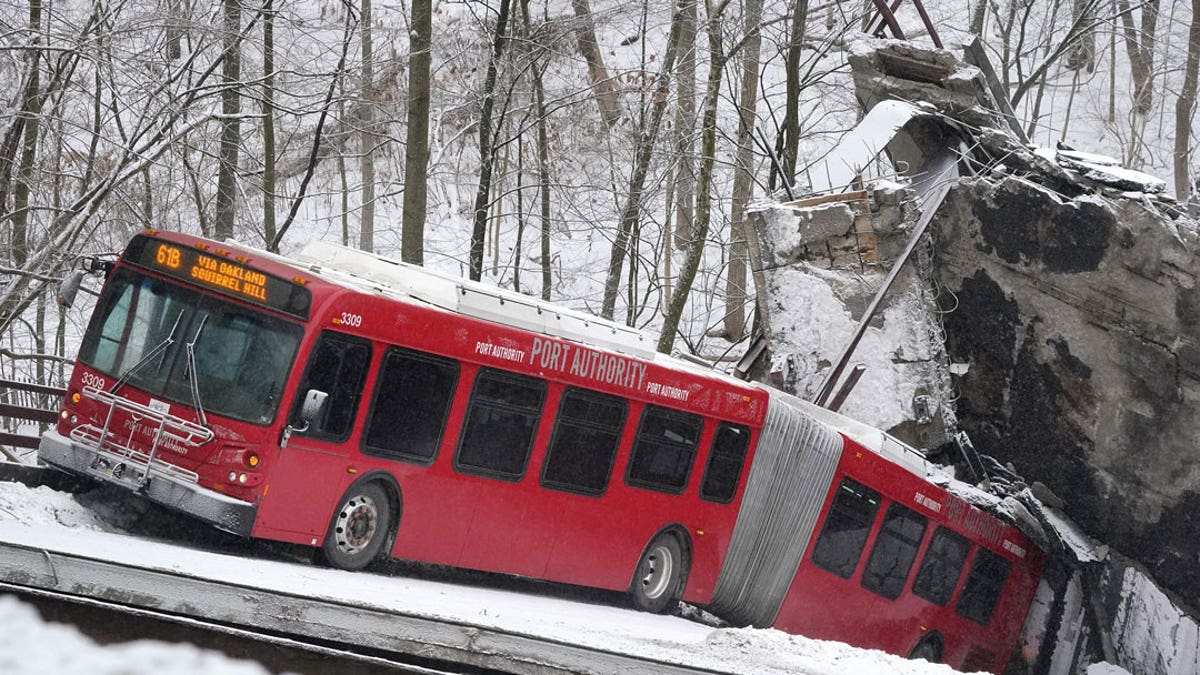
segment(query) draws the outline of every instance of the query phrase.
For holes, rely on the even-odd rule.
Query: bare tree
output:
[[[783,121],[781,156],[783,180],[790,184],[794,183],[800,133],[799,104],[802,83],[801,64],[802,49],[806,28],[808,9],[808,0],[795,0],[793,7],[789,32],[786,65],[785,116]],[[769,184],[774,188],[774,181]]]
[[[273,241],[276,233],[276,197],[277,185],[276,162],[275,113],[274,95],[275,91],[274,41],[275,11],[272,0],[264,0],[263,11],[263,57],[262,120],[263,152],[264,160],[262,184],[263,200],[263,234],[265,243]]]
[[[587,64],[588,78],[598,104],[602,121],[611,128],[621,117],[620,95],[604,63],[603,57],[596,38],[593,19],[588,0],[570,0],[578,21],[575,31],[579,51]]]
[[[401,254],[402,260],[419,265],[424,262],[424,235],[426,218],[429,151],[430,84],[432,33],[432,0],[412,0],[408,90],[407,136],[405,158],[405,175]]]
[[[624,204],[619,217],[617,233],[613,241],[602,303],[601,316],[608,319],[613,319],[624,261],[628,254],[631,234],[640,218],[643,191],[654,147],[668,101],[670,77],[678,51],[682,29],[684,6],[689,0],[679,0],[672,19],[667,45],[656,81],[656,90],[652,98],[650,115],[643,115],[634,149],[634,162]]]
[[[241,23],[241,0],[222,0],[223,30],[224,49],[222,59],[223,63],[221,96],[222,106],[219,172],[214,217],[214,237],[222,240],[233,236],[236,213],[237,195],[237,179],[240,141],[240,65]]]
[[[1130,63],[1130,70],[1133,86],[1133,108],[1135,113],[1144,116],[1151,112],[1153,105],[1153,60],[1156,42],[1157,24],[1159,16],[1159,0],[1147,0],[1140,5],[1140,27],[1135,27],[1131,9],[1127,0],[1116,0]]]
[[[709,49],[709,72],[706,83],[701,126],[701,145],[700,168],[698,176],[696,225],[669,305],[664,313],[663,327],[657,345],[657,352],[670,353],[673,347],[676,333],[703,255],[712,217],[711,193],[716,147],[718,105],[722,75],[727,59],[721,32],[721,24],[730,0],[722,0],[716,4],[709,4],[705,25]]]
[[[494,36],[485,79],[479,126],[480,177],[474,205],[474,216],[469,255],[469,275],[472,280],[479,280],[482,276],[485,238],[492,177],[495,163],[494,148],[496,130],[492,125],[499,65],[507,41],[506,32],[511,0],[500,0]]]
[[[754,175],[754,146],[752,136],[755,124],[758,95],[759,63],[761,42],[762,0],[745,0],[743,11],[745,38],[742,50],[742,67],[738,109],[737,153],[732,190],[729,265],[726,278],[726,302],[724,320],[725,337],[731,341],[740,340],[744,335],[746,322],[745,311],[747,276],[747,238],[755,234],[747,223],[745,212],[752,194]]]
[[[697,7],[696,0],[683,0],[680,4],[682,11],[678,64],[676,74],[677,81],[675,127],[675,159],[672,190],[675,207],[675,226],[674,247],[683,249],[690,240],[695,217],[696,153],[695,149],[696,107],[696,53]],[[671,248],[668,244],[664,252],[668,265]]]
[[[10,247],[12,262],[19,267],[26,262],[28,251],[28,232],[30,183],[33,177],[42,103],[40,87],[42,16],[42,0],[29,0],[28,27],[31,37],[31,44],[27,52],[26,80],[20,115],[23,120],[21,130],[23,137],[14,190],[14,205],[10,216],[11,222]]]
[[[360,216],[359,249],[370,252],[374,250],[375,183],[376,179],[374,159],[376,140],[374,125],[373,56],[372,36],[373,32],[372,5],[371,0],[361,0],[361,34],[360,38],[361,54],[361,69],[360,98],[357,114],[359,127],[361,192],[362,202]]]
[[[1192,14],[1188,40],[1188,49],[1183,82],[1175,109],[1174,170],[1175,197],[1181,202],[1190,203],[1193,189],[1190,155],[1192,132],[1192,121],[1196,107],[1198,71],[1200,71],[1200,0],[1191,0]]]

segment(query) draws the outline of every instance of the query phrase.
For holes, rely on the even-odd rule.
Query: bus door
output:
[[[293,430],[269,469],[268,482],[259,511],[259,524],[261,528],[307,536],[287,539],[308,544],[318,544],[324,539],[335,503],[354,478],[352,454],[347,444],[351,437],[372,355],[371,342],[361,338],[328,331],[320,335],[311,351],[300,385],[294,393],[294,402],[288,420]],[[306,426],[300,415],[300,409],[309,390],[323,391],[328,396],[321,415]]]

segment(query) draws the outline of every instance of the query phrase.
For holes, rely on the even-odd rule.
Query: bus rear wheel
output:
[[[331,566],[346,570],[361,570],[378,558],[388,535],[391,519],[391,503],[384,489],[375,482],[354,486],[343,496],[335,513],[322,548],[325,559]]]
[[[653,613],[665,613],[675,608],[682,594],[683,582],[686,575],[686,564],[679,541],[675,535],[664,533],[657,536],[645,550],[638,563],[628,592],[636,609]]]

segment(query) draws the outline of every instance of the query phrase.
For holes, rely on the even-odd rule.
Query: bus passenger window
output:
[[[542,484],[547,487],[575,493],[599,496],[607,487],[628,408],[627,402],[615,396],[569,387],[565,392],[560,404],[542,475]]]
[[[328,440],[344,440],[349,434],[354,420],[370,360],[371,346],[366,340],[338,333],[327,332],[321,335],[311,355],[299,389],[291,416],[291,424],[296,428],[304,426],[299,416],[306,392],[312,389],[323,391],[329,396],[322,419],[315,420],[303,435]]]
[[[862,585],[869,590],[889,599],[896,599],[900,595],[927,527],[927,518],[898,503],[893,503],[887,511],[879,534],[872,549],[862,576]]]
[[[722,421],[715,434],[700,493],[702,499],[718,503],[729,503],[733,499],[740,477],[750,438],[750,431],[747,427]]]
[[[920,567],[912,589],[914,594],[943,607],[949,600],[961,574],[970,546],[966,538],[944,527],[940,527],[935,531]]]
[[[399,348],[391,348],[384,357],[363,439],[363,450],[366,454],[427,464],[433,461],[441,440],[457,384],[459,369],[458,363],[450,359]]]
[[[519,480],[524,474],[546,394],[546,383],[540,379],[488,368],[481,368],[475,382],[465,419],[454,466],[460,471],[513,481]]]
[[[627,481],[630,485],[673,494],[682,492],[686,484],[697,449],[704,420],[700,416],[651,405],[643,412],[629,462]]]
[[[956,604],[955,613],[984,626],[989,622],[1010,571],[1009,561],[987,549],[980,548],[973,562],[962,591]]]
[[[879,506],[880,497],[878,493],[847,477],[839,486],[812,554],[812,563],[847,580],[853,575]]]

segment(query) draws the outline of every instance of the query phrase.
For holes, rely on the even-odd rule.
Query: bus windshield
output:
[[[300,325],[125,268],[117,270],[108,284],[81,345],[79,361],[153,395],[188,405],[194,404],[187,346],[191,343],[199,402],[204,411],[262,425],[271,424],[279,407],[281,393],[303,332]]]

